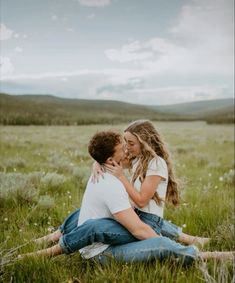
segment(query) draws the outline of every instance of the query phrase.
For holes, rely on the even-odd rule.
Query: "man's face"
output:
[[[114,154],[112,158],[114,160],[120,165],[120,162],[125,158],[124,145],[122,141],[121,143],[115,146],[115,150]]]

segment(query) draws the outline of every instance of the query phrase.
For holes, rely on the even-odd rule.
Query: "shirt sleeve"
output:
[[[128,195],[122,183],[117,179],[116,182],[113,182],[112,186],[105,197],[105,201],[108,208],[112,214],[131,208],[131,206]]]
[[[164,159],[163,159],[159,157],[155,157],[150,161],[146,174],[146,176],[160,176],[166,180],[168,179],[168,172],[167,165]]]

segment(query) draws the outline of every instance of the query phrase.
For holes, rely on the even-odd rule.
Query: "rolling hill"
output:
[[[71,125],[94,124],[101,124],[106,123],[113,124],[123,122],[128,122],[137,119],[144,119],[170,121],[177,121],[182,120],[186,121],[195,120],[204,120],[210,123],[234,123],[234,105],[233,99],[228,99],[179,104],[164,106],[147,106],[121,102],[117,101],[101,100],[69,99],[61,98],[50,95],[12,95],[0,93],[0,124],[5,125]]]
[[[144,106],[115,101],[72,99],[66,99],[48,95],[11,95],[0,93],[0,124],[9,125],[72,125],[91,124],[114,123],[127,122],[136,119],[144,118],[154,120],[165,120],[169,119],[169,115],[164,113],[159,113]],[[177,119],[176,115],[172,115],[171,119]]]
[[[207,100],[192,102],[184,103],[169,105],[153,106],[149,106],[149,108],[163,113],[168,113],[183,114],[201,116],[206,115],[210,112],[212,112],[223,109],[225,110],[228,107],[234,107],[234,100],[233,98],[230,98],[226,99]]]

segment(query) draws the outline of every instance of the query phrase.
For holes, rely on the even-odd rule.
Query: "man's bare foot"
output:
[[[44,244],[53,242],[57,242],[61,236],[62,234],[60,230],[58,230],[50,234],[37,239],[33,240],[34,243],[39,244]]]
[[[63,252],[59,244],[58,244],[54,246],[49,248],[40,250],[35,252],[27,253],[18,255],[17,259],[22,259],[28,257],[47,256],[45,257],[49,257],[54,256],[64,253]]]

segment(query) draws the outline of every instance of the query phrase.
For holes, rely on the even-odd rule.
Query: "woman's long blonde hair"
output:
[[[142,183],[146,175],[147,169],[150,161],[155,157],[159,156],[164,159],[167,165],[168,171],[168,182],[166,196],[166,202],[169,202],[176,206],[179,204],[179,186],[174,173],[172,164],[169,153],[160,135],[153,125],[149,120],[138,120],[131,123],[123,132],[129,132],[135,136],[140,143],[141,149],[141,153],[137,167],[133,175],[132,182],[133,184],[138,177]],[[163,201],[156,191],[153,198],[158,205],[161,205]]]

